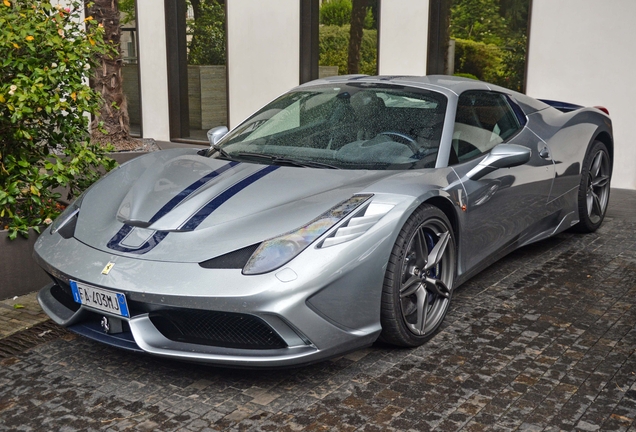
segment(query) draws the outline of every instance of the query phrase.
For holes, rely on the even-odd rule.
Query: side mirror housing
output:
[[[228,133],[228,128],[225,126],[219,126],[208,130],[207,135],[209,142],[211,146],[214,145],[222,138]]]
[[[472,180],[478,180],[491,172],[501,168],[509,168],[525,164],[531,159],[532,152],[528,147],[512,144],[499,144],[493,148],[487,156],[476,166],[470,171],[465,176]]]

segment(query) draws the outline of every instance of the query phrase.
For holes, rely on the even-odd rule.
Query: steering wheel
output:
[[[379,135],[383,135],[400,138],[402,141],[393,141],[407,146],[413,153],[415,155],[419,154],[420,150],[418,144],[413,137],[403,133],[395,131],[386,131],[376,134]]]

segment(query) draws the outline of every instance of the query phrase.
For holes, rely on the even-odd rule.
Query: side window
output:
[[[468,91],[459,96],[453,136],[450,164],[466,161],[491,150],[494,146],[507,140],[517,133],[521,126],[505,95],[486,91]]]

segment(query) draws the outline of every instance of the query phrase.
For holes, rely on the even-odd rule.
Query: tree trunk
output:
[[[363,26],[366,13],[367,0],[353,0],[352,4],[352,8],[348,54],[348,74],[358,74],[359,70],[361,53],[361,48],[363,33]]]
[[[191,5],[193,9],[194,22],[196,22],[200,19],[201,15],[201,0],[190,0]],[[196,51],[199,43],[199,36],[196,31],[191,34],[190,51]],[[187,57],[190,59],[190,56]]]
[[[91,78],[91,87],[101,93],[103,102],[99,115],[94,118],[91,127],[93,138],[104,143],[109,142],[115,144],[129,141],[129,118],[126,99],[122,86],[122,68],[123,62],[121,54],[120,41],[121,37],[120,16],[117,0],[94,0],[92,7],[87,8],[86,15],[91,17],[104,26],[105,34],[104,39],[115,47],[117,51],[110,51],[100,56],[101,65]],[[100,121],[107,132],[106,137],[97,129]]]

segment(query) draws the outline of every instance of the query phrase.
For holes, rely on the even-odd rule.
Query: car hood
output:
[[[141,259],[163,261],[200,262],[245,247],[299,228],[337,204],[384,178],[394,175],[396,171],[377,171],[316,169],[234,162],[199,156],[190,148],[149,153],[121,166],[94,185],[83,198],[74,236],[81,242],[114,255],[133,255]]]

